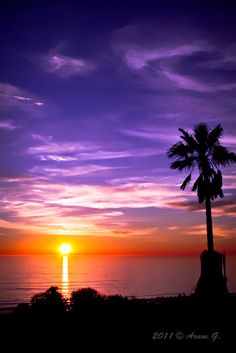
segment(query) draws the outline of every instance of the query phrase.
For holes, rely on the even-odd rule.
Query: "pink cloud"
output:
[[[52,205],[57,204],[63,206],[76,206],[80,205],[84,207],[90,207],[100,209],[109,208],[113,209],[127,207],[137,208],[148,207],[170,207],[169,204],[170,200],[176,199],[181,200],[186,200],[186,197],[180,197],[178,188],[174,187],[170,188],[169,185],[163,185],[156,183],[131,183],[118,186],[78,185],[80,186],[72,185],[57,185],[51,186],[43,185],[42,189],[47,195],[47,203]]]
[[[191,55],[198,52],[209,50],[209,46],[205,43],[198,43],[194,44],[185,44],[179,45],[172,47],[161,47],[153,49],[148,49],[140,47],[138,49],[136,46],[132,47],[132,44],[127,46],[127,47],[124,51],[124,59],[127,65],[131,68],[138,70],[142,69],[149,65],[151,62],[159,60],[164,59],[181,56]]]
[[[153,148],[140,148],[138,149],[133,149],[121,151],[106,151],[100,150],[87,153],[85,152],[80,153],[79,158],[83,160],[90,160],[97,159],[95,160],[102,159],[114,159],[121,158],[138,157],[136,156],[142,157],[154,155],[158,154],[157,150]]]
[[[4,83],[0,83],[0,97],[4,105],[16,106],[20,106],[23,107],[30,104],[36,106],[42,106],[45,104],[24,90],[16,86],[9,84]]]
[[[57,53],[51,53],[44,55],[41,59],[41,67],[47,72],[56,74],[62,78],[68,78],[79,75],[85,75],[90,73],[97,69],[97,68],[93,63],[88,60],[80,58],[75,58]]]
[[[214,217],[235,217],[236,215],[236,211],[235,200],[233,199],[228,199],[230,198],[223,200],[218,200],[212,203],[212,213]],[[182,209],[188,211],[192,211],[205,213],[205,208],[204,204],[199,204],[196,198],[191,200],[189,199],[184,201],[171,202],[170,205],[171,206],[176,209]]]
[[[1,208],[3,213],[12,212],[14,216],[2,221],[1,226],[8,229],[49,234],[74,235],[114,236],[114,231],[117,236],[152,236],[158,232],[158,227],[151,225],[142,225],[142,219],[129,219],[121,209],[128,208],[136,209],[148,207],[178,209],[178,202],[182,204],[187,202],[190,192],[181,197],[179,187],[173,186],[163,180],[157,182],[141,183],[143,182],[128,183],[121,185],[76,185],[64,183],[50,183],[48,180],[34,177],[23,177],[14,179],[4,180],[5,183],[9,182],[11,185],[9,188],[5,186],[1,189],[2,197]],[[201,225],[197,227],[187,228],[185,234],[198,235],[205,233],[205,225]],[[231,232],[225,228],[216,226],[216,236],[231,236]],[[179,226],[175,225],[167,227],[170,232],[179,231]]]
[[[65,153],[63,154],[70,153],[76,153],[84,151],[88,149],[89,148],[91,148],[89,144],[80,143],[74,142],[49,142],[53,139],[50,136],[48,141],[48,137],[45,137],[45,140],[41,135],[40,139],[44,143],[36,146],[32,146],[27,149],[27,153],[35,155],[50,154],[56,154]]]
[[[0,123],[0,129],[7,130],[14,130],[20,127],[16,125],[15,125],[13,121],[11,120],[1,120]]]
[[[215,226],[214,229],[214,235],[215,237],[224,238],[230,238],[234,237],[236,229],[236,228],[231,228],[231,229],[223,225],[219,225],[221,226]],[[206,235],[206,226],[205,224],[201,224],[203,225],[193,226],[189,229],[187,229],[183,232],[186,234],[191,235]]]
[[[224,136],[223,140],[226,146],[234,147],[235,149],[236,145],[236,137],[233,135],[228,134],[224,135]]]
[[[91,143],[80,143],[67,141],[59,142],[54,142],[52,136],[43,136],[36,134],[32,134],[33,139],[42,142],[42,144],[36,146],[32,146],[27,148],[27,153],[37,156],[40,160],[52,160],[60,162],[61,161],[67,161],[78,160],[82,161],[91,160],[96,160],[119,159],[119,158],[144,157],[151,156],[159,154],[156,148],[144,148],[124,150],[115,151],[113,150],[103,150],[101,146],[95,145]],[[73,156],[67,156],[67,154],[73,154]]]
[[[64,156],[56,155],[51,155],[41,156],[40,154],[39,158],[40,160],[45,161],[49,161],[64,162],[76,161],[78,159],[75,157]]]
[[[179,197],[179,190],[174,187],[169,189],[169,186],[156,183],[131,183],[119,186],[107,185],[108,186],[94,185],[74,185],[63,183],[59,184],[53,183],[40,179],[34,179],[30,180],[23,178],[22,181],[18,181],[13,185],[10,179],[11,188],[5,187],[0,191],[4,193],[1,208],[5,211],[10,210],[16,214],[15,222],[19,222],[38,225],[42,224],[45,229],[53,227],[55,224],[77,224],[80,213],[80,208],[93,209],[97,211],[92,215],[90,211],[86,216],[86,212],[81,215],[80,220],[84,225],[88,220],[92,225],[103,219],[112,219],[123,216],[120,209],[124,207],[131,208],[156,207],[169,207],[168,201],[179,199],[185,201]]]
[[[93,173],[97,173],[103,171],[114,169],[117,169],[114,167],[103,166],[95,165],[88,165],[86,166],[79,166],[68,168],[57,168],[40,166],[36,166],[31,169],[32,174],[33,173],[46,175],[49,177],[53,177],[57,176],[62,177],[66,177],[79,176]],[[67,157],[62,157],[63,158],[59,160],[62,162],[67,161],[69,161],[64,159]],[[58,159],[55,160],[58,161]]]

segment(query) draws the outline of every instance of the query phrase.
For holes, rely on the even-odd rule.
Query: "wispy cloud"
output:
[[[233,135],[228,134],[224,136],[223,140],[225,145],[228,146],[235,148],[236,146],[236,137]]]
[[[230,228],[224,225],[218,225],[214,227],[214,235],[217,239],[217,237],[222,238],[230,238],[235,235],[236,228],[234,227],[230,229]],[[205,235],[206,233],[206,226],[205,224],[201,224],[203,225],[193,226],[189,229],[187,229],[183,232],[186,234],[191,235]]]
[[[151,156],[159,154],[157,150],[158,149],[150,148],[141,148],[137,149],[132,149],[120,151],[108,151],[100,150],[92,152],[87,153],[85,152],[80,153],[79,158],[82,160],[101,160],[110,159],[131,158],[137,158]]]
[[[19,126],[15,125],[13,121],[11,120],[0,120],[0,129],[7,130],[14,130],[19,128]]]
[[[112,150],[112,146],[111,148],[106,150],[101,146],[92,143],[84,142],[73,142],[67,141],[57,142],[52,140],[54,139],[50,136],[44,136],[33,134],[32,136],[34,140],[42,142],[41,144],[35,146],[31,146],[27,148],[27,153],[33,155],[37,156],[38,159],[43,160],[52,160],[60,162],[61,161],[73,161],[78,160],[82,161],[97,160],[107,160],[111,159],[132,158],[138,158],[151,156],[156,155],[160,153],[157,149],[152,147],[140,148],[133,148],[122,150]],[[129,134],[128,130],[126,134]]]
[[[85,75],[89,74],[97,69],[96,65],[90,61],[86,59],[82,58],[67,56],[61,54],[57,52],[52,51],[47,54],[42,56],[40,62],[42,69],[46,71],[57,75],[62,78],[70,78],[74,76],[81,75]]]
[[[117,169],[114,167],[105,166],[93,165],[87,165],[85,166],[79,166],[67,168],[59,168],[40,166],[36,166],[31,169],[32,173],[45,175],[48,177],[53,177],[57,176],[62,177],[68,177],[85,175],[95,173],[112,169]],[[59,160],[62,162],[69,161],[63,157]],[[58,159],[55,160],[58,161]]]
[[[59,155],[40,155],[39,158],[42,161],[48,161],[65,162],[76,161],[77,159],[78,158],[74,157]]]
[[[127,135],[141,138],[146,139],[157,142],[157,143],[164,142],[169,144],[169,141],[173,141],[179,138],[178,132],[176,128],[175,129],[171,128],[164,128],[148,127],[150,128],[130,129],[125,129],[121,130],[121,132]]]
[[[165,69],[162,70],[163,73],[175,86],[185,90],[195,91],[200,92],[207,93],[225,91],[236,89],[236,82],[232,83],[217,84],[215,83],[208,83],[183,75],[181,75],[175,72]]]
[[[90,145],[86,144],[87,143],[71,142],[49,142],[41,140],[41,141],[45,143],[36,146],[32,146],[27,148],[27,152],[30,154],[34,155],[51,154],[58,154],[62,153],[66,154],[67,153],[76,153],[87,150],[88,149]],[[47,139],[46,136],[45,139]]]
[[[46,144],[52,141],[53,137],[51,136],[47,136],[34,133],[32,133],[31,136],[34,140],[39,141],[45,144]]]
[[[229,199],[229,198],[225,200],[218,200],[212,203],[212,208],[214,217],[228,216],[229,217],[235,217],[236,213],[235,199]],[[186,201],[182,201],[172,202],[169,204],[175,208],[177,208],[184,209],[190,211],[196,211],[205,212],[205,208],[204,204],[200,204],[195,200],[188,200]]]
[[[166,228],[172,231],[176,230],[180,228],[179,226],[170,226],[172,227],[168,227]]]
[[[37,106],[39,107],[44,105],[44,103],[31,95],[24,90],[16,86],[14,86],[10,84],[4,83],[0,83],[0,98],[2,102],[2,104],[6,105],[15,106],[20,106],[22,107],[26,105],[32,105]]]
[[[139,208],[152,206],[157,207],[163,207],[169,197],[173,198],[176,192],[168,190],[159,184],[128,184],[120,186],[79,185],[51,183],[45,180],[31,178],[26,181],[24,177],[21,182],[19,178],[15,182],[4,180],[4,184],[10,182],[11,188],[5,186],[0,190],[4,194],[1,203],[2,212],[9,210],[14,214],[4,218],[4,228],[16,228],[21,230],[34,231],[49,234],[86,235],[110,236],[114,235],[115,230],[119,236],[124,236],[124,230],[128,235],[147,234],[156,231],[157,227],[144,226],[140,220],[136,226],[126,218],[124,213],[121,209],[129,207]]]
[[[166,33],[162,36],[158,27],[152,29],[154,34],[150,39],[150,31],[147,26],[142,27],[136,26],[132,27],[128,26],[116,31],[114,38],[113,46],[116,53],[120,56],[127,67],[134,72],[145,83],[153,88],[160,89],[170,89],[171,86],[178,89],[204,93],[210,93],[236,90],[236,83],[232,76],[230,77],[225,75],[225,68],[234,71],[236,68],[236,61],[235,48],[217,46],[206,36],[206,40],[200,40],[197,34],[192,33],[192,38],[188,38],[188,43],[185,37],[178,35],[178,28],[176,33],[169,34],[170,40],[166,41]]]
[[[142,47],[136,48],[138,47],[127,47],[126,51],[124,51],[124,59],[127,65],[131,68],[139,70],[149,66],[150,63],[157,61],[161,59],[165,59],[174,57],[185,56],[191,55],[195,53],[204,51],[209,50],[209,46],[205,43],[201,43],[191,44],[182,44],[172,47],[168,47],[164,48],[160,47],[155,49],[146,49]]]

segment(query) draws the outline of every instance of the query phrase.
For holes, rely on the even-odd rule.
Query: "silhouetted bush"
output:
[[[30,306],[32,314],[41,317],[49,316],[53,318],[54,317],[61,317],[65,315],[67,307],[67,303],[62,294],[58,291],[58,287],[50,287],[49,289],[44,292],[34,295],[31,300],[31,306]]]
[[[103,296],[96,290],[92,288],[83,288],[72,292],[70,300],[71,306],[71,310],[72,314],[78,313],[82,315],[83,313],[90,314],[93,312],[98,311],[105,299],[105,296]]]
[[[111,305],[121,305],[127,303],[129,301],[128,297],[125,297],[121,295],[116,294],[118,295],[110,295],[106,296],[106,302],[110,304]]]

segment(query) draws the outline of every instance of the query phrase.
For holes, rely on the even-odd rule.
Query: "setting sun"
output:
[[[60,253],[64,255],[66,255],[70,253],[71,251],[71,245],[69,244],[62,244],[59,248]]]

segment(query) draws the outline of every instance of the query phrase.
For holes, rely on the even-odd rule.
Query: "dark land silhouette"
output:
[[[191,181],[194,170],[198,170],[198,176],[192,187],[192,191],[197,191],[198,201],[205,204],[206,218],[207,250],[203,251],[201,255],[201,274],[196,287],[196,295],[211,298],[215,296],[221,297],[227,295],[228,291],[227,286],[227,279],[225,271],[225,255],[214,250],[213,229],[211,203],[218,197],[223,198],[224,196],[222,188],[223,184],[222,174],[220,168],[221,167],[229,166],[236,162],[236,155],[221,144],[221,139],[223,136],[223,129],[220,123],[214,129],[210,129],[206,124],[202,123],[195,126],[191,135],[183,129],[179,129],[182,135],[180,136],[181,140],[174,144],[167,152],[169,158],[176,158],[170,165],[170,168],[181,172],[184,170],[190,172],[180,187],[183,191]]]
[[[34,341],[33,346],[37,343],[37,348],[42,348],[46,344],[51,343],[55,349],[65,347],[82,347],[99,349],[107,347],[112,349],[119,347],[145,348],[145,352],[154,351],[159,347],[172,346],[176,347],[183,346],[187,347],[208,345],[212,347],[224,346],[234,339],[234,330],[232,326],[236,313],[236,297],[230,296],[219,298],[203,299],[195,294],[190,296],[162,297],[151,299],[141,299],[124,297],[120,295],[103,295],[91,288],[83,288],[72,292],[70,299],[66,299],[59,292],[57,287],[53,287],[32,297],[30,304],[20,304],[8,315],[0,316],[1,332],[4,339],[9,334],[11,338],[8,344],[12,343],[11,339],[18,340],[27,346],[29,338]]]

